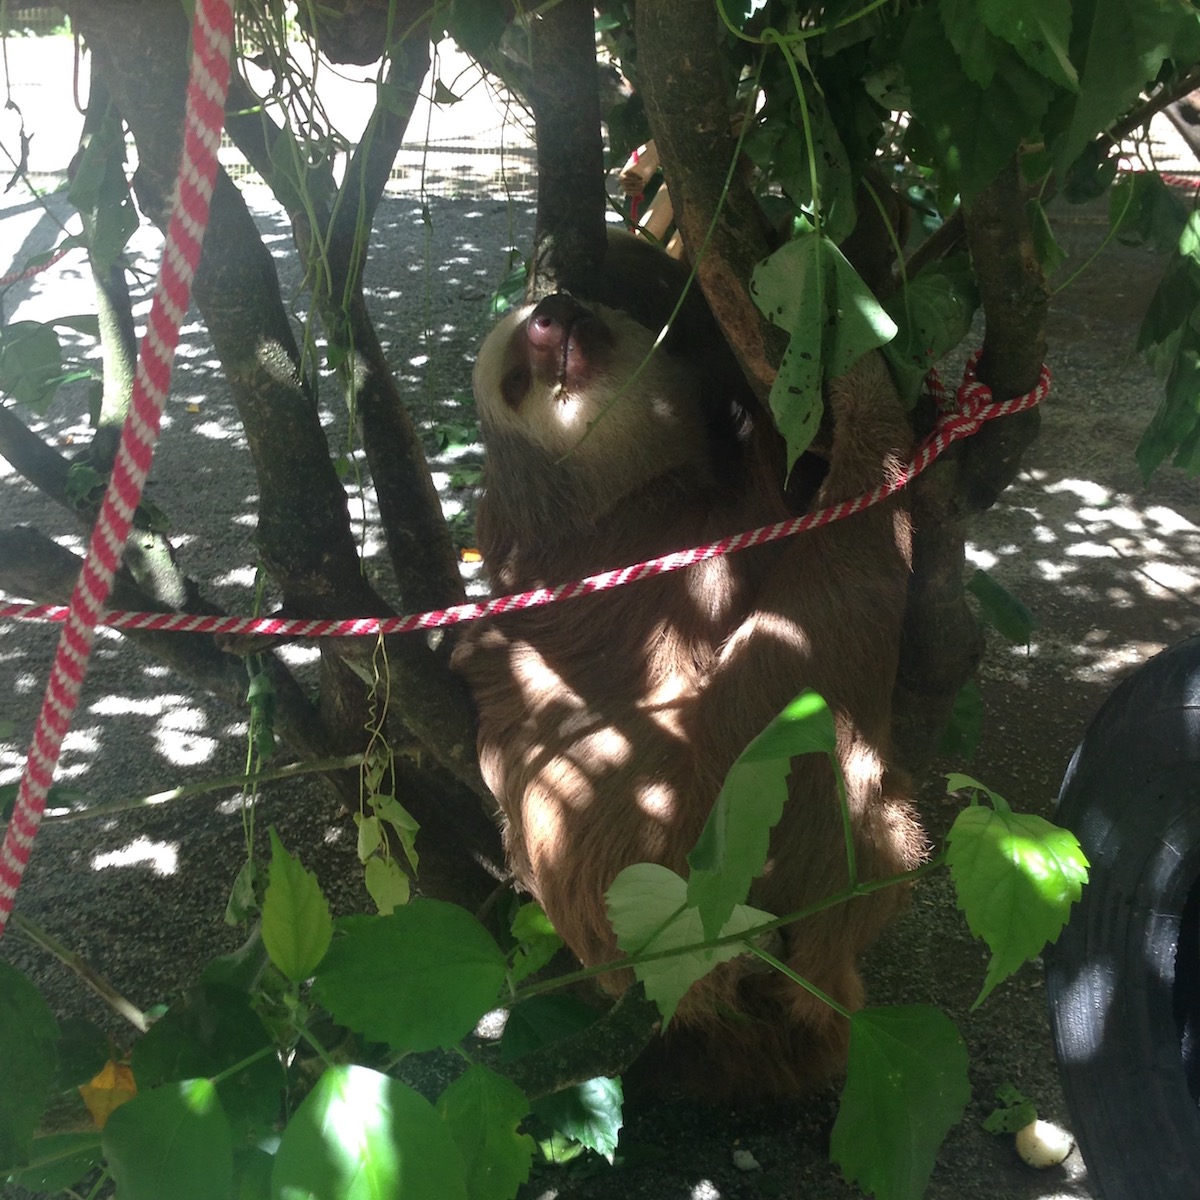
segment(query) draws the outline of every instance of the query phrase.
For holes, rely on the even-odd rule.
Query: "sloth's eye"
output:
[[[529,367],[525,364],[520,364],[508,370],[503,376],[501,382],[501,394],[504,401],[509,407],[517,409],[529,390],[531,379]]]

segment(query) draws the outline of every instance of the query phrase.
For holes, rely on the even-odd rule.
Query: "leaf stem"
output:
[[[80,955],[68,948],[43,929],[14,911],[10,918],[14,928],[33,944],[52,955],[74,973],[118,1014],[130,1022],[143,1034],[149,1029],[149,1022],[142,1011],[120,993]]]
[[[783,962],[759,947],[748,943],[747,949],[752,953],[798,985],[846,1019],[852,1017],[850,1010],[806,978],[794,971]]]
[[[65,824],[102,817],[198,796],[211,792],[231,788],[246,792],[263,783],[298,777],[306,774],[348,769],[360,766],[364,755],[356,754],[343,757],[298,762],[253,774],[241,774],[203,781],[160,792],[60,814],[48,815],[43,818],[43,824]]]

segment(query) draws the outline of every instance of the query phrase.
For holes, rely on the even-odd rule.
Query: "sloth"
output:
[[[588,966],[619,957],[603,894],[623,867],[648,860],[686,875],[686,858],[738,753],[805,687],[820,692],[833,711],[860,878],[879,879],[913,868],[926,852],[902,775],[888,766],[888,737],[910,558],[910,526],[903,502],[894,499],[828,526],[614,590],[479,623],[461,636],[453,660],[475,697],[480,765],[502,811],[507,858],[517,881],[539,901],[568,946]],[[478,543],[495,593],[555,585],[793,516],[747,415],[743,381],[703,303],[690,307],[668,338],[655,341],[687,272],[641,240],[616,237],[594,294],[621,307],[562,292],[509,313],[479,350],[473,382],[485,451],[484,491],[477,513]],[[679,1079],[710,1094],[795,1094],[823,1083],[844,1067],[849,1032],[846,1018],[780,974],[755,968],[745,957],[724,965],[690,989],[667,1033],[666,1054]],[[749,902],[781,916],[820,900],[847,885],[844,827],[834,772],[823,755],[794,759],[786,804]],[[881,359],[873,354],[825,389],[834,428],[828,466],[815,497],[822,505],[853,497],[894,476],[910,451],[911,430]],[[783,928],[777,956],[848,1010],[864,1003],[856,959],[904,903],[904,889],[890,886]],[[622,971],[603,980],[613,993],[628,987],[632,973]]]

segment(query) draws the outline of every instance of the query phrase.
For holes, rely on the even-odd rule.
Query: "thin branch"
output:
[[[144,1012],[126,998],[77,953],[67,948],[43,929],[18,913],[12,913],[11,918],[13,928],[29,941],[57,959],[77,976],[120,1016],[131,1023],[139,1032],[144,1033],[150,1028]]]

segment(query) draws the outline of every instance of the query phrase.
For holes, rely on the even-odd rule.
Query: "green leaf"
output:
[[[1176,452],[1175,464],[1190,471],[1200,470],[1200,462],[1196,461],[1196,443],[1200,433],[1200,333],[1195,315],[1200,311],[1200,213],[1193,213],[1181,232],[1174,257],[1170,261],[1159,286],[1151,300],[1139,331],[1138,348],[1148,355],[1157,373],[1165,378],[1164,397],[1138,444],[1135,457],[1146,480],[1169,453]]]
[[[121,121],[110,111],[104,115],[98,127],[85,137],[83,151],[78,160],[68,191],[69,200],[80,212],[93,266],[99,272],[106,273],[116,262],[138,224],[138,216],[133,204],[124,170],[125,150],[124,131]]]
[[[984,716],[984,702],[977,682],[973,679],[967,681],[956,696],[948,722],[941,736],[938,748],[939,755],[959,759],[971,759],[977,749],[981,735]]]
[[[341,1023],[372,1040],[384,1042],[397,1051],[420,1051],[451,1045],[467,1035],[496,1001],[507,970],[504,956],[487,930],[467,911],[450,903],[418,898],[387,916],[346,918],[338,923],[339,934],[315,975],[313,995]]]
[[[248,921],[259,912],[258,886],[260,877],[258,866],[254,859],[248,858],[241,866],[232,884],[224,915],[225,924],[236,926]]]
[[[980,300],[968,258],[962,256],[929,265],[888,299],[886,307],[897,327],[897,336],[883,348],[903,399],[911,406],[922,393],[929,368],[939,359],[957,346],[967,335]]]
[[[831,1157],[841,1168],[843,1176],[879,1200],[921,1200],[941,1144],[948,1130],[959,1121],[970,1097],[967,1051],[953,1022],[940,1011],[927,1005],[864,1009],[852,1015],[847,1077],[831,1139]]]
[[[1042,951],[1045,943],[1056,941],[1087,877],[1087,862],[1074,835],[1039,817],[974,805],[960,812],[949,834],[947,856],[958,899],[972,933],[986,941],[992,953],[983,989],[972,1007],[977,1007],[996,985]]]
[[[769,398],[777,425],[788,443],[788,471],[815,435],[823,408],[821,391],[824,380],[844,375],[863,355],[893,338],[897,328],[835,244],[828,239],[809,232],[792,239],[755,268],[749,288],[756,304],[772,323],[786,330],[790,340]]]
[[[1037,623],[1027,607],[983,570],[977,569],[966,584],[966,588],[980,603],[984,616],[1011,644],[1027,646]]]
[[[529,1111],[529,1103],[523,1092],[511,1081],[481,1065],[471,1067],[444,1091],[437,1101],[436,1110],[445,1123],[465,1165],[467,1193],[470,1200],[511,1200],[530,1173],[535,1144],[529,1134],[518,1133],[518,1127]]]
[[[534,1102],[532,1108],[534,1113],[559,1133],[612,1162],[614,1157],[623,1120],[623,1091],[620,1079],[598,1077]]]
[[[549,994],[522,1000],[514,1006],[505,1025],[500,1044],[501,1062],[510,1062],[553,1043],[574,1036],[594,1023],[598,1017],[597,1011],[573,996]]]
[[[511,924],[511,931],[518,944],[510,974],[512,984],[518,983],[547,965],[564,944],[549,919],[538,904],[530,901],[519,908]]]
[[[1033,241],[1035,254],[1045,276],[1053,275],[1066,260],[1067,255],[1058,242],[1048,215],[1040,199],[1032,198],[1026,204],[1029,225]]]
[[[977,57],[963,61],[947,37],[935,6],[926,6],[913,12],[899,52],[905,75],[911,89],[914,115],[933,147],[949,191],[958,190],[968,204],[1012,158],[1026,137],[1039,135],[1041,122],[1057,89],[1041,75],[1027,67],[1016,52],[1005,46],[992,47],[988,63]],[[977,81],[986,76],[986,85]]]
[[[468,1200],[463,1160],[446,1126],[431,1104],[408,1086],[381,1073],[360,1065],[329,1067],[293,1115],[281,1139],[271,1176],[271,1200]]]
[[[1123,173],[1112,186],[1109,199],[1109,224],[1114,236],[1125,245],[1150,245],[1156,252],[1169,253],[1177,249],[1190,215],[1188,207],[1157,173],[1148,171]]]
[[[230,1129],[213,1084],[207,1079],[191,1079],[144,1092],[111,1113],[102,1135],[102,1145],[121,1200],[210,1200],[230,1194],[233,1177],[233,1156]]]
[[[78,1133],[57,1134],[34,1138],[28,1166],[11,1174],[8,1181],[31,1192],[60,1192],[73,1186],[102,1162],[101,1136],[99,1132]],[[0,1177],[4,1173],[0,1166]]]
[[[983,1130],[994,1134],[1009,1133],[1014,1134],[1036,1120],[1038,1116],[1036,1106],[1016,1088],[1010,1084],[1004,1084],[997,1089],[996,1096],[998,1105],[982,1123]]]
[[[379,820],[391,827],[403,850],[410,866],[415,873],[419,869],[419,858],[415,843],[420,826],[414,817],[392,795],[382,794],[374,794],[369,799],[371,807]]]
[[[836,749],[836,733],[832,714],[821,697],[808,689],[795,699],[744,749],[730,769],[705,826],[687,860],[690,868],[687,886],[687,903],[699,910],[705,937],[716,937],[737,904],[745,901],[752,880],[762,873],[768,855],[770,831],[779,820],[787,797],[792,757],[812,753],[833,754]]]
[[[260,1147],[256,1147],[234,1152],[234,1181],[233,1200],[270,1200],[271,1176],[274,1164],[274,1153],[269,1153]]]
[[[978,15],[990,32],[1012,46],[1027,65],[1063,89],[1074,92],[1079,90],[1078,74],[1069,57],[1069,45],[1072,21],[1072,0],[978,0]],[[966,5],[970,0],[959,0],[960,5]]]
[[[186,1078],[214,1077],[255,1054],[263,1054],[217,1085],[221,1103],[236,1137],[241,1141],[269,1131],[280,1116],[284,1076],[269,1034],[246,993],[216,984],[202,984],[192,989],[179,1003],[173,1005],[134,1046],[130,1064],[140,1092]]]
[[[1056,146],[1058,166],[1066,168],[1097,134],[1107,129],[1137,98],[1143,87],[1157,76],[1164,61],[1172,55],[1173,43],[1186,36],[1197,20],[1192,5],[1173,0],[1096,0],[1090,5],[1080,5],[1078,27],[1072,39],[1072,59],[1079,65],[1080,91],[1073,104],[1068,127]]]
[[[308,978],[327,952],[332,935],[332,919],[328,903],[315,876],[288,853],[272,827],[270,833],[272,852],[268,883],[263,903],[262,938],[272,962],[289,979],[298,982]]]
[[[618,946],[628,953],[657,952],[702,944],[706,939],[699,910],[687,905],[687,885],[683,878],[659,864],[639,863],[621,870],[606,894],[609,917],[618,937]],[[668,1023],[690,986],[717,965],[747,951],[742,943],[732,942],[726,945],[693,950],[633,966],[634,973],[664,1018]],[[737,905],[717,936],[733,935],[774,919],[771,914],[743,905]]]
[[[0,1143],[0,1173],[28,1161],[34,1133],[41,1118],[51,1085],[57,1071],[59,1030],[51,1011],[33,983],[23,974],[6,962],[0,961],[0,1082]]]
[[[81,1017],[68,1017],[58,1023],[60,1034],[57,1046],[58,1068],[53,1089],[60,1091],[79,1086],[92,1080],[110,1058],[110,1045],[108,1035],[96,1025]]]
[[[411,891],[409,878],[394,858],[375,855],[365,863],[364,879],[367,890],[379,913],[386,916],[409,902]]]
[[[62,379],[62,354],[58,337],[51,325],[30,321],[16,321],[0,329],[0,390],[10,395],[17,404],[29,405],[40,413],[53,397]]]

